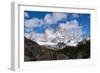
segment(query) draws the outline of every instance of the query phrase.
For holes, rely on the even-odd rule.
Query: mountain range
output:
[[[73,59],[85,59],[90,58],[90,39],[86,40],[88,39],[86,39],[80,42],[77,42],[79,43],[75,46],[66,45],[66,44],[62,42],[56,43],[58,44],[54,46],[50,45],[41,45],[36,42],[31,40],[24,37],[24,59],[25,63],[27,61],[35,61],[50,60],[58,60]]]

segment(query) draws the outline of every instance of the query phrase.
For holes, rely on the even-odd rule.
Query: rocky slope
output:
[[[35,42],[29,39],[25,38],[24,37],[25,42],[24,40],[24,59],[25,63],[27,61],[34,61],[49,60],[58,60],[73,59],[85,59],[90,58],[90,40],[86,40],[79,42],[77,46],[68,46],[63,43],[58,43],[56,47],[58,48],[53,49],[52,50],[50,46],[50,48],[46,46],[42,46]],[[60,48],[62,49],[57,49]]]

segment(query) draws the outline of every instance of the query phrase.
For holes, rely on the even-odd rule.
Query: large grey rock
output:
[[[57,54],[57,60],[63,60],[68,59],[68,56],[67,56],[63,54]]]

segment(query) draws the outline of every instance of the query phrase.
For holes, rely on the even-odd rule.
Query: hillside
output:
[[[61,45],[66,46],[62,48],[61,46],[62,49],[55,49],[57,48],[53,49],[51,47],[47,46],[42,46],[37,43],[36,42],[26,38],[23,39],[25,40],[24,43],[25,41],[24,48],[25,46],[24,53],[24,61],[34,61],[49,60],[63,60],[68,59],[66,60],[71,59],[85,59],[90,58],[90,40],[85,40],[81,42],[79,42],[77,46],[69,46],[61,43]]]

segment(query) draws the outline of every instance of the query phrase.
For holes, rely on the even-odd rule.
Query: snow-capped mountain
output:
[[[67,46],[77,46],[78,42],[71,40],[72,41],[64,42],[40,42],[38,41],[37,43],[44,46],[44,45],[48,45],[50,48],[55,49],[55,48],[58,49],[62,49],[66,47]]]
[[[42,42],[38,41],[37,43],[41,45],[47,45],[53,49],[56,49],[54,48],[58,49],[62,49],[66,47],[67,46],[69,46],[76,47],[79,43],[80,42],[84,41],[83,42],[85,41],[83,40],[87,41],[91,39],[88,37],[84,39],[83,39],[76,41],[78,40],[66,40],[62,42],[56,41],[58,42],[48,42],[44,41],[46,42],[40,41]]]
[[[66,42],[66,45],[71,46],[77,46],[78,42],[73,40],[69,40],[71,41]]]

